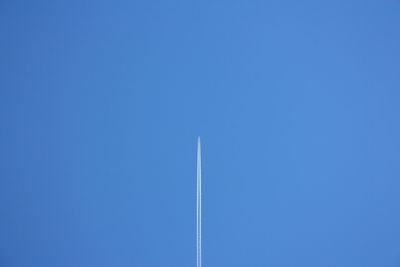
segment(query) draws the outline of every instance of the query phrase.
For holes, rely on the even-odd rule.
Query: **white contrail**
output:
[[[201,149],[201,142],[200,137],[198,137],[197,148],[197,183],[196,190],[197,188],[196,196],[196,200],[197,204],[196,209],[196,234],[197,262],[196,266],[201,267],[202,261],[202,254],[201,233],[201,201]]]

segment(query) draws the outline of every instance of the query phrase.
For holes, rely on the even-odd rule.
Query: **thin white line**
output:
[[[198,137],[197,154],[197,184],[196,197],[197,201],[196,212],[196,231],[197,231],[196,235],[197,257],[197,262],[196,266],[201,267],[202,261],[202,257],[201,228],[201,220],[202,222],[201,215],[202,217],[201,210],[201,142],[200,137]]]
[[[200,257],[199,264],[200,262],[200,267],[202,266],[202,177],[201,153],[201,147],[200,138],[199,140],[199,149],[200,153],[199,160],[199,183],[199,223],[199,253]]]

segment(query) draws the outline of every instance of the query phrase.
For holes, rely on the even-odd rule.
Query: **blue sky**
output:
[[[203,265],[211,267],[235,266],[314,267],[326,266],[355,267],[394,267],[400,265],[400,164],[400,74],[400,2],[395,0],[333,1],[56,1],[18,1],[2,0],[0,6],[0,266],[42,267],[85,266],[186,267],[195,266],[196,141],[199,134],[203,139]]]

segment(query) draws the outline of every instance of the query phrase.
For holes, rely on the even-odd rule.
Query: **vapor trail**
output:
[[[197,148],[197,173],[196,200],[197,204],[196,209],[196,239],[197,245],[196,243],[197,253],[196,251],[197,257],[197,262],[196,266],[201,267],[202,261],[202,257],[201,259],[202,254],[201,233],[201,221],[202,223],[201,216],[201,164],[201,142],[200,137],[198,137]]]

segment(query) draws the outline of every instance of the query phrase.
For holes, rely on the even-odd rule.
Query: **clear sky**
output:
[[[397,0],[279,1],[193,0],[135,1],[22,1],[0,0],[0,266],[21,267],[117,267],[190,267],[196,264],[196,143],[198,134],[202,137],[203,160],[203,267],[395,267],[400,265],[400,4]]]

